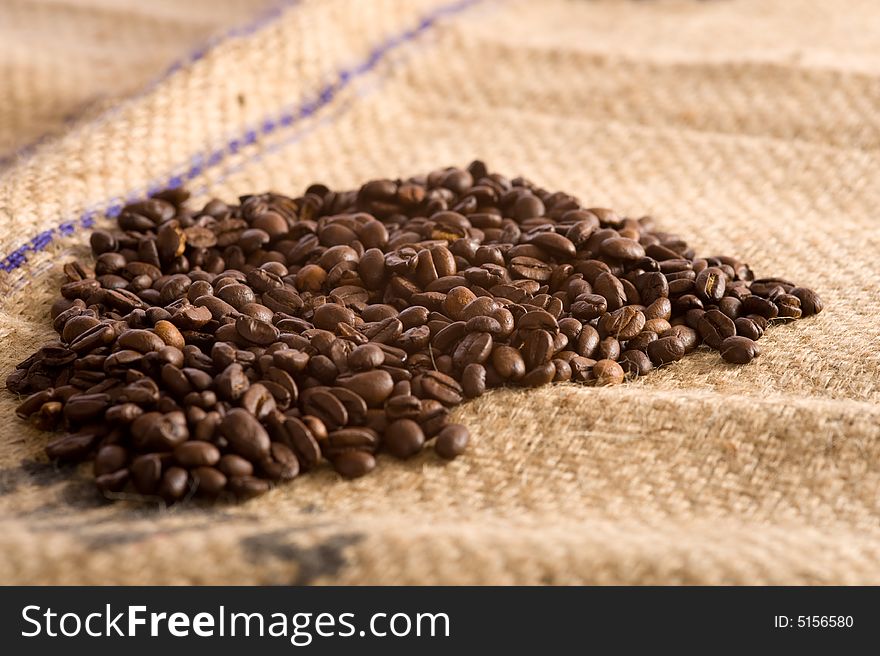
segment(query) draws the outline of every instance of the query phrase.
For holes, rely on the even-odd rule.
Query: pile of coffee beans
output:
[[[187,207],[187,192],[175,188],[126,206],[118,217],[118,230],[92,233],[93,263],[67,263],[60,297],[50,311],[60,339],[34,353],[7,378],[7,389],[27,397],[16,411],[41,429],[65,431],[46,445],[48,457],[66,461],[92,460],[98,488],[107,494],[128,492],[173,502],[190,497],[254,496],[327,462],[347,479],[362,476],[375,468],[377,452],[408,459],[430,444],[440,457],[452,460],[466,449],[468,428],[447,422],[451,408],[496,386],[538,387],[558,380],[609,386],[673,363],[701,346],[718,350],[725,361],[745,365],[761,353],[757,343],[767,326],[820,312],[823,304],[814,292],[781,278],[756,279],[747,265],[730,256],[698,257],[682,238],[657,230],[651,217],[625,218],[608,209],[585,208],[570,194],[547,191],[522,178],[509,179],[476,160],[465,169],[447,168],[404,180],[374,179],[355,191],[333,191],[317,183],[296,199],[272,193],[243,196],[236,205],[213,199],[201,208]]]

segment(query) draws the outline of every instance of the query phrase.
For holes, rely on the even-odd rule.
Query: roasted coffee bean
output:
[[[768,320],[776,318],[779,314],[779,310],[775,303],[769,300],[753,294],[743,299],[742,304],[742,312],[747,315],[753,314],[761,316]]]
[[[737,364],[747,364],[760,355],[761,352],[758,344],[749,338],[741,336],[732,336],[725,339],[721,344],[719,349],[723,359],[727,362]]]
[[[239,455],[252,461],[258,461],[268,456],[271,441],[265,429],[256,418],[245,410],[236,408],[229,411],[220,423],[219,428],[220,432],[226,439],[233,450]]]
[[[181,466],[190,469],[195,467],[216,465],[220,460],[221,455],[216,446],[208,442],[194,440],[190,440],[177,446],[173,452],[175,461]]]
[[[754,341],[758,340],[763,336],[764,330],[762,326],[752,318],[746,317],[740,317],[735,320],[735,325],[737,334]]]
[[[188,490],[189,486],[189,476],[185,469],[178,467],[171,467],[164,472],[158,488],[158,494],[168,504],[178,501],[184,497]]]
[[[685,345],[683,341],[676,336],[667,336],[659,339],[650,343],[647,348],[647,354],[655,366],[659,366],[671,363],[679,360],[683,358],[685,354]]]
[[[598,327],[601,333],[615,338],[619,340],[626,340],[635,336],[641,332],[645,325],[645,315],[634,306],[626,306],[616,311],[604,314],[599,320]]]
[[[594,380],[596,385],[601,386],[617,385],[623,382],[625,374],[624,370],[616,361],[609,359],[603,359],[597,361],[593,366],[592,371]]]
[[[653,368],[653,364],[649,356],[642,350],[627,350],[622,353],[620,357],[619,363],[625,373],[635,376],[640,376],[648,374]]]
[[[330,430],[340,429],[348,423],[348,413],[343,403],[328,391],[320,390],[309,395],[304,401],[303,410],[309,414],[318,417]]]
[[[185,207],[188,194],[174,189],[122,208],[116,230],[96,231],[90,241],[95,260],[94,274],[84,262],[65,263],[60,299],[51,304],[52,325],[61,340],[37,351],[7,376],[7,389],[25,396],[15,412],[40,429],[73,429],[45,447],[50,458],[93,459],[97,487],[107,494],[133,490],[173,502],[195,495],[253,497],[328,460],[345,477],[361,476],[374,468],[377,449],[407,458],[436,436],[436,453],[454,458],[468,441],[466,428],[448,424],[451,407],[506,383],[529,387],[567,381],[596,385],[615,384],[677,360],[703,344],[720,349],[725,360],[745,363],[758,354],[754,343],[773,320],[791,320],[821,312],[823,304],[815,292],[779,277],[758,278],[737,257],[700,257],[678,236],[657,231],[651,218],[632,219],[601,208],[582,208],[574,197],[490,172],[481,161],[465,169],[443,168],[424,176],[368,182],[359,191],[335,192],[316,184],[294,199],[272,193],[243,196],[236,205],[214,200],[202,207]]]
[[[803,313],[801,307],[800,299],[796,296],[789,294],[780,294],[774,297],[774,302],[778,309],[780,319],[792,320],[801,318]]]
[[[555,366],[551,360],[538,365],[527,372],[519,381],[522,386],[529,387],[538,387],[548,384],[554,380],[557,371]]]
[[[434,399],[447,406],[457,405],[463,401],[463,390],[460,384],[455,379],[450,376],[437,371],[429,371],[421,376],[421,388],[424,394],[429,398]]]
[[[352,450],[350,451],[345,451],[335,456],[332,461],[333,467],[339,474],[345,478],[352,479],[366,475],[374,469],[376,465],[376,461],[373,455],[369,452],[358,450]]]
[[[702,315],[698,323],[697,328],[705,343],[712,348],[718,349],[722,341],[728,337],[736,335],[736,328],[733,320],[718,310],[709,310]]]
[[[449,424],[441,430],[437,437],[434,447],[436,453],[443,458],[449,460],[455,459],[465,451],[470,440],[470,432],[466,427],[460,424]]]
[[[383,443],[386,449],[395,457],[403,459],[411,457],[420,452],[425,442],[425,437],[421,427],[413,419],[402,418],[392,422],[387,426]]]
[[[716,303],[722,299],[724,295],[726,287],[726,279],[723,271],[716,267],[707,267],[698,274],[695,280],[694,286],[696,293],[704,302],[711,303]]]
[[[486,368],[481,364],[474,363],[467,365],[463,371],[461,383],[464,394],[467,398],[474,398],[482,395],[486,389]]]
[[[96,476],[113,473],[125,467],[128,461],[129,454],[125,448],[116,444],[109,444],[99,449],[95,457],[94,466],[94,472]]]
[[[799,299],[801,304],[802,316],[809,316],[820,313],[824,307],[820,298],[813,290],[801,287],[796,287],[791,289],[789,293]]]
[[[337,384],[355,393],[363,399],[369,407],[380,407],[391,394],[394,386],[394,380],[388,372],[380,369],[355,374],[336,379]]]
[[[226,487],[228,480],[227,476],[217,468],[206,466],[200,466],[189,471],[192,477],[195,493],[202,496],[214,497],[221,493]]]
[[[236,477],[246,477],[253,475],[253,465],[250,461],[240,456],[233,454],[225,454],[220,459],[217,469],[229,479]]]
[[[131,478],[134,486],[137,492],[146,495],[151,495],[155,493],[162,478],[163,465],[161,456],[158,454],[148,454],[136,457],[130,466]]]

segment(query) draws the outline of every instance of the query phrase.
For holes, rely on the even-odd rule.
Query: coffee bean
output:
[[[734,321],[718,310],[710,310],[704,313],[699,321],[697,328],[705,343],[713,348],[718,349],[722,341],[728,337],[736,335],[736,329]]]
[[[685,356],[685,345],[683,341],[676,336],[668,336],[659,339],[650,343],[647,347],[647,354],[655,366],[659,366],[671,363],[679,360]]]
[[[750,318],[746,317],[741,317],[735,320],[735,325],[737,334],[755,341],[759,340],[763,336],[764,330],[757,322]]]
[[[539,387],[548,384],[553,381],[556,376],[556,367],[552,362],[548,361],[540,364],[531,369],[521,378],[519,382],[522,386],[529,387]]]
[[[482,364],[476,363],[470,363],[464,369],[462,375],[461,384],[465,397],[470,398],[474,398],[482,395],[486,389],[486,369]]]
[[[711,303],[720,301],[724,295],[726,287],[726,279],[722,270],[716,267],[707,267],[698,274],[695,280],[694,286],[696,290],[696,294],[705,302]]]
[[[135,488],[140,494],[151,495],[155,493],[162,477],[162,472],[163,466],[161,456],[157,454],[148,454],[136,457],[130,466],[131,478]]]
[[[345,478],[352,479],[366,475],[374,469],[377,464],[373,455],[365,451],[353,450],[355,451],[345,451],[334,457],[332,461],[333,467],[339,474]]]
[[[547,191],[521,178],[505,179],[477,161],[466,169],[441,168],[425,176],[368,182],[359,191],[337,192],[316,184],[294,199],[272,193],[243,196],[236,205],[214,200],[202,207],[186,208],[187,194],[174,189],[122,208],[116,230],[95,232],[90,241],[95,259],[93,272],[85,261],[64,264],[60,299],[51,304],[52,325],[61,341],[44,346],[7,375],[6,388],[25,397],[15,411],[38,428],[73,430],[46,444],[49,457],[93,461],[97,487],[106,494],[133,490],[171,502],[193,495],[252,497],[327,460],[345,476],[354,477],[372,470],[379,445],[402,458],[416,453],[427,439],[437,438],[435,451],[446,458],[457,455],[467,442],[467,430],[448,423],[451,407],[501,385],[539,386],[564,381],[595,385],[614,384],[675,361],[702,344],[721,349],[727,361],[747,362],[758,354],[754,343],[773,320],[792,320],[822,311],[822,302],[813,291],[779,277],[757,278],[737,257],[698,257],[680,237],[657,231],[651,218],[632,219],[602,208],[582,208],[573,196]]]
[[[247,316],[239,316],[235,322],[235,329],[240,336],[249,342],[261,345],[267,345],[276,341],[279,335],[279,330],[270,323]]]
[[[625,373],[637,376],[642,376],[648,374],[653,368],[653,364],[649,356],[642,350],[627,350],[622,353],[620,357],[619,363]]]
[[[379,369],[355,374],[337,379],[339,385],[352,391],[365,400],[369,407],[380,407],[393,391],[394,381],[387,371]]]
[[[820,313],[824,307],[820,298],[813,290],[801,287],[796,287],[791,289],[789,293],[800,300],[802,313],[803,316],[809,316]]]
[[[593,376],[596,385],[603,386],[616,385],[622,383],[624,379],[625,373],[623,369],[616,361],[609,359],[603,359],[597,361],[592,368]]]
[[[221,458],[217,467],[219,471],[225,475],[229,479],[236,477],[244,477],[253,475],[253,466],[250,461],[240,456],[233,454],[224,454]]]
[[[341,401],[328,391],[320,390],[309,395],[304,401],[303,410],[314,416],[318,417],[330,430],[338,429],[344,426],[348,423],[348,413]]]
[[[447,406],[456,405],[462,402],[463,398],[463,391],[461,386],[455,379],[450,376],[437,371],[428,371],[421,376],[421,388],[428,398],[434,399]]]
[[[626,340],[635,336],[641,332],[645,325],[645,319],[644,314],[633,306],[625,306],[617,310],[603,315],[599,320],[598,326],[600,331],[607,335],[612,336],[619,340]]]
[[[220,423],[219,428],[220,432],[226,439],[233,450],[239,455],[252,461],[257,461],[268,456],[271,442],[266,430],[253,415],[249,414],[246,410],[236,408],[229,411]]]
[[[425,441],[425,437],[420,425],[411,419],[403,418],[391,422],[386,429],[384,444],[388,451],[397,458],[405,459],[411,457],[420,451]]]
[[[757,343],[747,337],[739,336],[732,336],[725,339],[721,344],[719,349],[723,359],[727,362],[737,364],[747,364],[760,355],[761,351]]]
[[[612,237],[601,242],[600,249],[601,254],[614,259],[625,260],[637,260],[645,256],[645,251],[642,245],[637,241],[632,239],[620,237]]]
[[[460,455],[465,451],[470,440],[470,432],[466,427],[460,424],[448,424],[438,435],[434,446],[435,452],[441,457],[448,460],[454,459]]]
[[[179,467],[170,467],[163,475],[158,488],[158,495],[169,504],[179,500],[185,495],[188,489],[189,476],[186,470]]]
[[[214,497],[221,493],[227,485],[228,479],[226,475],[216,468],[208,466],[200,466],[191,470],[191,474],[196,494],[203,496]]]
[[[174,451],[174,456],[175,460],[179,465],[188,469],[201,466],[211,466],[215,465],[219,462],[221,455],[217,447],[208,442],[194,440],[190,440],[177,446]]]

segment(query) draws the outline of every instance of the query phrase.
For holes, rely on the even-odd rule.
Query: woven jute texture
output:
[[[322,469],[242,505],[149,507],[127,500],[110,504],[94,493],[87,469],[57,468],[41,454],[46,437],[14,418],[15,397],[0,393],[0,580],[5,583],[774,584],[879,584],[880,575],[880,324],[877,320],[880,182],[880,8],[874,0],[758,0],[630,2],[559,0],[441,4],[442,0],[304,0],[251,32],[229,37],[161,81],[49,140],[0,175],[1,375],[52,336],[47,312],[60,280],[59,263],[87,252],[87,225],[127,197],[172,182],[185,182],[201,199],[270,189],[297,194],[313,180],[348,189],[371,177],[405,175],[480,157],[497,170],[576,194],[583,202],[635,216],[651,213],[665,229],[679,233],[704,254],[739,254],[761,275],[780,275],[816,288],[827,302],[824,314],[767,332],[762,357],[744,368],[726,365],[707,351],[615,389],[565,386],[493,392],[455,412],[473,431],[472,450],[448,465],[428,453],[405,463],[382,458],[374,475],[349,483]]]

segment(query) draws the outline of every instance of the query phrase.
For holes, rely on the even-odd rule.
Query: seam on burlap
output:
[[[273,4],[260,12],[258,16],[249,22],[231,27],[222,33],[207,39],[181,57],[174,60],[158,75],[138,90],[120,99],[117,103],[103,111],[91,122],[96,125],[104,123],[118,113],[120,108],[152,91],[175,74],[205,58],[209,52],[231,39],[249,36],[277,20],[287,10],[301,4],[303,0],[276,0]],[[49,142],[58,134],[57,130],[48,130],[31,141],[4,155],[0,155],[0,169],[28,157],[39,147]],[[64,119],[62,126],[72,127],[88,115],[91,103],[87,104]]]
[[[179,187],[202,175],[206,170],[218,166],[227,158],[238,153],[244,147],[255,144],[260,138],[299,124],[330,104],[340,91],[347,88],[356,80],[373,71],[390,53],[411,42],[434,27],[441,18],[460,13],[483,0],[457,0],[436,7],[422,16],[416,26],[393,35],[374,47],[366,58],[352,66],[338,69],[334,79],[316,92],[311,100],[307,100],[277,114],[264,117],[256,127],[251,127],[208,154],[196,153],[185,163],[175,168],[177,172],[131,191],[123,197],[101,201],[90,206],[77,216],[63,221],[55,227],[41,232],[0,260],[0,270],[10,273],[24,266],[28,260],[27,254],[43,252],[59,237],[68,237],[83,229],[94,226],[97,217],[102,214],[112,218],[118,216],[125,203],[168,187]]]

